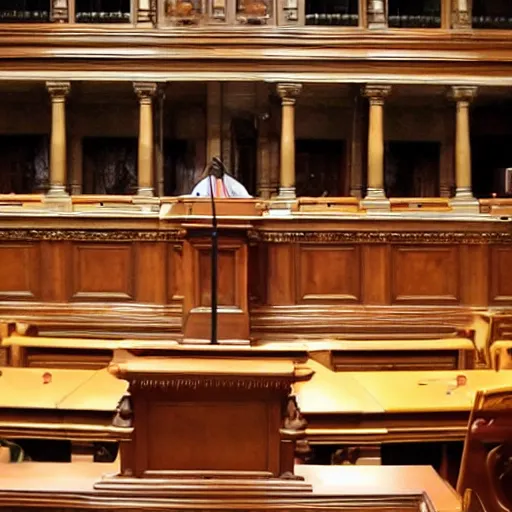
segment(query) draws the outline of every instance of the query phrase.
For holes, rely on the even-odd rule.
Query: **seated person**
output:
[[[249,198],[251,197],[244,186],[237,180],[227,173],[226,167],[219,158],[214,157],[211,164],[208,165],[202,179],[196,185],[192,191],[191,196],[198,197],[211,197],[212,189],[215,198]]]

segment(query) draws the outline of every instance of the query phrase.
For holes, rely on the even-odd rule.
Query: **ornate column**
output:
[[[368,28],[373,29],[378,29],[387,28],[388,25],[386,13],[385,0],[368,0],[367,4],[367,8]]]
[[[369,120],[368,143],[367,176],[367,189],[366,196],[364,200],[364,207],[375,209],[389,209],[389,200],[385,197],[384,184],[384,101],[391,91],[391,86],[374,85],[368,84],[363,89],[363,95],[367,97],[369,101]]]
[[[295,107],[296,99],[299,95],[302,89],[302,84],[278,84],[277,90],[282,102],[281,146],[280,173],[280,179],[279,198],[288,199],[295,199]]]
[[[451,88],[450,95],[456,103],[455,134],[455,174],[456,192],[452,202],[453,208],[478,209],[478,201],[473,197],[472,188],[471,164],[470,128],[469,109],[471,101],[475,98],[477,91],[477,87],[467,86],[455,86]]]
[[[452,28],[457,29],[470,29],[472,24],[471,19],[469,5],[468,0],[451,0],[451,20]]]
[[[139,123],[138,165],[138,196],[149,197],[154,196],[154,148],[153,125],[153,99],[157,91],[157,83],[134,83],[134,89],[139,99],[140,112]]]
[[[51,126],[50,155],[50,188],[47,194],[52,197],[63,198],[68,196],[66,189],[67,167],[66,128],[66,98],[70,91],[70,82],[47,82],[46,86],[51,98],[52,109]]]

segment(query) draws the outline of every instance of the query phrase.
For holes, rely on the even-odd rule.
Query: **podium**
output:
[[[250,220],[259,215],[258,205],[259,201],[255,199],[215,199],[218,229],[218,341],[222,344],[249,344],[250,325],[248,291],[248,249],[247,232],[251,227]],[[172,206],[166,218],[177,216],[186,232],[182,255],[183,269],[183,335],[185,343],[209,343],[211,334],[211,251],[212,211],[210,198],[187,198],[178,198]]]
[[[314,372],[286,356],[272,357],[246,349],[246,353],[231,357],[227,351],[210,349],[195,354],[170,350],[162,356],[118,353],[108,369],[112,374],[128,381],[131,405],[121,412],[125,417],[132,416],[134,430],[131,442],[121,442],[121,473],[98,482],[94,488],[104,491],[163,493],[186,495],[206,495],[219,488],[233,495],[238,492],[258,494],[298,492],[311,492],[311,487],[293,474],[296,442],[305,435],[294,400],[290,398],[291,386],[294,382],[308,380]]]

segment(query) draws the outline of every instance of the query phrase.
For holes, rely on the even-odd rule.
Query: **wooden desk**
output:
[[[430,467],[355,467],[296,466],[295,472],[313,486],[313,493],[305,496],[266,498],[255,499],[248,496],[231,497],[220,491],[208,500],[208,510],[258,510],[267,511],[293,508],[301,510],[340,510],[381,511],[385,508],[400,511],[461,512],[461,503],[459,497]],[[101,496],[92,489],[94,484],[104,473],[115,473],[119,470],[118,463],[98,466],[86,461],[64,464],[26,463],[5,466],[0,481],[0,508],[9,506],[39,508],[57,507],[63,510],[68,508],[77,511],[88,509],[112,510],[119,508],[121,496],[109,499]],[[205,503],[194,498],[174,498],[165,498],[165,510],[205,510]],[[155,509],[163,505],[143,495],[123,498],[123,506],[130,509],[140,508]]]
[[[112,423],[117,405],[127,389],[127,383],[113,377],[106,371],[77,370],[21,368],[2,367],[0,379],[0,437],[12,439],[20,438],[55,439],[75,441],[111,441],[128,438],[131,432],[130,428],[113,427]],[[43,384],[43,374],[48,371],[51,375],[51,383]]]
[[[424,372],[334,372],[315,361],[309,360],[307,365],[316,372],[310,382],[295,385],[301,410],[309,422],[308,437],[313,444],[376,444],[396,442],[424,442],[463,441],[466,433],[467,422],[475,394],[478,389],[493,387],[509,384],[512,378],[512,371],[496,372],[492,370],[442,371]],[[467,386],[447,394],[448,388],[460,373],[467,376]]]
[[[21,367],[49,368],[85,369],[94,370],[105,368],[112,359],[113,352],[119,345],[119,341],[110,339],[90,339],[66,337],[58,338],[53,337],[23,336],[14,334],[0,341],[0,348],[4,348],[7,352],[7,362],[10,366]]]

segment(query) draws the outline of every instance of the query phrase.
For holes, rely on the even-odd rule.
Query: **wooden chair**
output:
[[[461,469],[457,486],[457,491],[464,496],[469,490],[477,495],[487,512],[507,512],[512,511],[512,387],[489,390],[484,390],[477,393],[470,417],[461,465]]]

